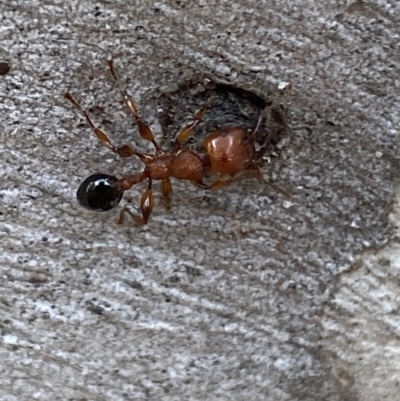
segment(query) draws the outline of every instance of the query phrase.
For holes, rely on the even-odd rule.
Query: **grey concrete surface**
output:
[[[1,191],[0,400],[327,400],[398,400],[400,371],[399,270],[399,198],[395,194],[398,172],[400,3],[395,0],[359,1],[194,1],[4,1],[0,1],[0,58],[9,61],[12,70],[0,78]],[[74,194],[81,180],[97,170],[121,176],[141,168],[137,160],[120,160],[100,145],[83,120],[62,97],[66,89],[78,95],[117,143],[131,142],[146,150],[106,69],[107,55],[97,45],[114,57],[121,83],[131,92],[162,143],[166,142],[157,118],[163,94],[177,91],[185,81],[198,74],[250,90],[285,106],[291,134],[282,143],[278,160],[270,167],[263,165],[263,171],[294,196],[289,203],[255,180],[239,182],[223,191],[210,193],[180,182],[174,182],[173,209],[166,211],[156,190],[156,207],[148,227],[117,226],[118,210],[101,215],[80,208]],[[123,205],[136,208],[144,186],[137,186],[125,199]],[[283,93],[277,88],[281,82],[291,82],[294,90]],[[186,115],[175,115],[184,122]]]

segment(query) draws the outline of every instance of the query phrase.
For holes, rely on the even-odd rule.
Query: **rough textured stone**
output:
[[[8,400],[277,400],[398,400],[400,358],[398,308],[399,286],[398,197],[391,202],[398,171],[399,89],[399,4],[396,0],[368,2],[254,1],[95,2],[87,1],[9,1],[0,3],[0,59],[9,63],[11,70],[0,78],[0,147],[1,161],[0,268],[3,276],[0,297],[1,335],[0,398]],[[118,211],[100,215],[80,208],[75,199],[76,188],[85,177],[96,170],[120,176],[142,168],[137,160],[120,160],[100,145],[80,115],[62,98],[66,89],[77,95],[117,143],[132,142],[141,149],[147,149],[122,102],[119,89],[108,76],[105,59],[114,57],[121,85],[135,97],[145,117],[151,122],[161,143],[167,143],[157,117],[163,111],[165,94],[179,92],[185,82],[199,76],[246,89],[285,107],[291,132],[280,145],[278,158],[271,168],[264,164],[264,173],[294,195],[290,203],[254,180],[239,182],[223,191],[210,193],[180,182],[174,184],[173,210],[164,210],[156,185],[156,208],[147,227],[117,226]],[[126,195],[123,205],[136,208],[145,186],[139,186]],[[180,107],[175,115],[179,122],[190,117]],[[279,84],[289,81],[294,89],[281,92]]]

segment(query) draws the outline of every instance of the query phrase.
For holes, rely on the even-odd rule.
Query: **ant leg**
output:
[[[126,208],[121,211],[119,219],[117,224],[123,224],[124,220],[124,213],[129,214],[136,224],[141,225],[147,225],[148,221],[154,207],[154,201],[152,191],[152,180],[150,176],[147,170],[133,177],[122,180],[122,186],[125,180],[129,184],[131,184],[142,181],[146,178],[148,178],[148,188],[142,196],[141,201],[141,210],[142,216],[136,215]]]
[[[204,189],[214,190],[218,190],[227,186],[231,184],[234,180],[234,178],[230,177],[226,178],[224,178],[216,180],[216,181],[209,185],[206,185],[202,183],[201,185],[197,184],[199,186]]]
[[[211,184],[209,188],[211,190],[218,190],[227,186],[231,184],[234,181],[231,177],[230,179],[222,180],[218,180]]]
[[[264,109],[259,112],[259,114],[257,122],[254,127],[255,128],[252,128],[249,134],[251,138],[255,141],[256,141],[256,134],[257,134],[262,123],[264,119],[268,120],[270,117],[270,105],[267,105]],[[263,157],[268,149],[269,144],[271,139],[271,134],[268,134],[266,138],[262,141],[264,142],[262,146],[255,154],[255,159],[259,160]]]
[[[291,194],[272,183],[268,181],[264,178],[260,169],[258,165],[253,162],[247,169],[243,171],[238,173],[233,177],[229,177],[225,179],[221,179],[216,181],[210,185],[207,189],[214,190],[218,190],[225,187],[229,185],[235,181],[245,177],[247,172],[253,173],[255,177],[286,197],[288,199],[292,198]]]
[[[137,124],[139,128],[139,132],[142,138],[148,141],[152,142],[155,148],[158,153],[164,153],[156,141],[153,133],[146,121],[141,118],[139,114],[136,106],[131,96],[126,92],[128,91],[123,91],[124,95],[124,99],[129,109],[133,115]]]
[[[256,163],[252,162],[248,168],[244,171],[249,171],[254,172],[255,176],[261,181],[262,181],[269,186],[286,197],[289,201],[292,197],[292,195],[291,194],[272,183],[268,181],[264,178],[259,166]]]
[[[256,124],[252,130],[252,131],[250,135],[254,140],[254,137],[258,131],[263,120],[264,120],[265,116],[265,109],[261,111],[260,111],[258,119]]]
[[[146,140],[152,142],[157,152],[162,153],[162,150],[156,141],[153,133],[151,129],[146,121],[140,117],[138,110],[133,99],[126,90],[122,90],[123,97],[125,102],[133,116],[138,126],[141,137]],[[118,82],[117,74],[116,73],[113,60],[107,60],[111,75],[116,82]]]
[[[201,180],[201,181],[194,182],[195,185],[200,188],[205,189],[210,189],[210,186],[206,184]]]
[[[278,106],[273,106],[272,103],[265,107],[265,109],[261,113],[263,114],[269,128],[266,134],[262,135],[261,140],[262,144],[259,150],[256,152],[255,157],[256,160],[262,160],[262,159],[268,151],[271,143],[274,137],[279,137],[282,133],[287,134],[287,122],[282,108]]]
[[[171,207],[171,201],[172,187],[170,179],[165,179],[161,181],[161,189],[167,209],[170,209]]]
[[[203,118],[206,110],[206,106],[203,107],[197,111],[194,117],[194,120],[179,131],[175,139],[175,146],[180,147],[188,141],[193,134],[197,126],[199,125]]]
[[[89,115],[87,111],[70,92],[64,93],[64,97],[68,100],[78,109],[79,109],[86,119],[87,122],[90,126],[102,144],[110,149],[115,153],[123,157],[128,157],[136,155],[142,159],[143,155],[135,150],[132,146],[126,144],[118,147],[113,145],[108,135],[100,128],[95,126]]]

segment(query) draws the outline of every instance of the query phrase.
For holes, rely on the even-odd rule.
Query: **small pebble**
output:
[[[9,71],[10,70],[10,66],[7,62],[1,61],[0,62],[0,75],[6,75]]]

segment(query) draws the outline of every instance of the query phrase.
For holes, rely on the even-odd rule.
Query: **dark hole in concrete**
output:
[[[164,93],[160,95],[158,102],[162,110],[159,114],[159,120],[164,129],[166,147],[171,146],[179,130],[192,120],[196,111],[207,104],[207,110],[202,122],[198,127],[188,144],[200,152],[203,150],[202,141],[207,135],[222,128],[238,126],[253,130],[257,124],[260,113],[264,113],[265,117],[255,136],[257,149],[267,145],[266,157],[277,152],[277,145],[281,139],[289,135],[289,130],[283,106],[262,98],[255,93],[242,88],[226,84],[222,84],[209,81],[205,83],[197,80],[184,83],[176,92]]]

